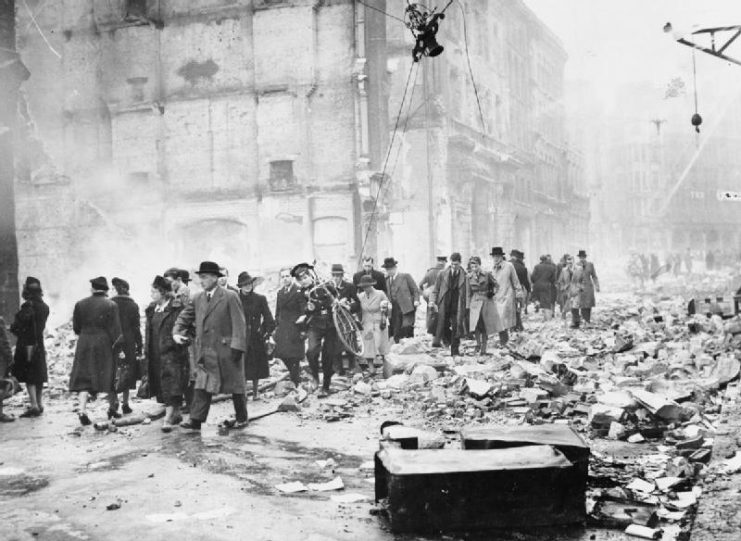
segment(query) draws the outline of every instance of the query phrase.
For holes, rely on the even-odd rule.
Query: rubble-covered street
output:
[[[584,528],[496,532],[496,539],[539,540],[591,540],[628,539],[625,529],[636,524],[665,540],[687,539],[695,524],[693,539],[737,540],[740,517],[737,504],[741,481],[741,432],[738,378],[741,320],[688,316],[680,282],[668,282],[642,294],[609,293],[602,296],[592,325],[574,332],[558,318],[544,324],[540,314],[529,313],[525,332],[517,334],[506,350],[496,346],[486,358],[472,355],[473,342],[464,342],[460,358],[430,347],[430,336],[419,336],[394,346],[382,377],[347,376],[334,378],[334,392],[327,400],[296,393],[284,379],[282,364],[273,362],[270,384],[257,402],[247,403],[254,420],[245,431],[220,432],[215,424],[230,410],[230,402],[219,403],[201,435],[159,432],[159,407],[152,401],[134,401],[134,416],[145,412],[154,418],[129,426],[80,427],[74,414],[75,398],[64,390],[75,341],[66,326],[47,333],[51,378],[47,410],[42,417],[4,425],[0,475],[0,517],[3,539],[138,539],[186,538],[191,539],[423,539],[417,536],[394,536],[374,499],[373,453],[379,449],[380,423],[391,420],[420,429],[419,448],[461,448],[460,430],[495,425],[570,424],[591,447],[587,495],[588,520]],[[716,275],[697,287],[726,288],[727,276]],[[22,392],[7,402],[6,412],[21,412]],[[98,400],[93,421],[104,420],[104,405]],[[492,539],[491,534],[469,534],[463,539]]]

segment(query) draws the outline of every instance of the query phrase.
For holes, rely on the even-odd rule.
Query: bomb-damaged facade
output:
[[[532,261],[540,251],[585,247],[587,211],[579,153],[567,146],[563,115],[563,68],[567,57],[556,37],[520,2],[467,2],[465,19],[471,63],[486,127],[482,125],[467,62],[463,14],[457,5],[450,7],[437,38],[446,52],[416,65],[415,89],[400,118],[385,177],[381,175],[412,58],[413,37],[401,23],[353,1],[127,1],[48,3],[35,16],[43,35],[36,30],[26,10],[18,10],[19,50],[35,84],[25,86],[21,109],[24,128],[18,139],[18,229],[21,276],[33,270],[42,278],[68,274],[82,264],[135,271],[138,259],[189,264],[204,258],[264,272],[298,260],[341,261],[353,267],[367,237],[365,252],[376,256],[395,255],[410,272],[422,273],[438,252],[486,253],[493,243],[523,249]],[[403,18],[403,6],[389,3],[380,7]],[[383,186],[375,220],[370,220],[376,194]]]

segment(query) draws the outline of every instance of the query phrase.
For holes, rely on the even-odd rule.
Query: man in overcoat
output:
[[[437,256],[436,261],[436,266],[428,269],[424,276],[418,285],[424,299],[428,304],[426,318],[426,326],[428,334],[435,336],[436,332],[437,314],[430,309],[429,304],[429,300],[430,294],[436,283],[437,277],[447,264],[447,256]]]
[[[235,416],[234,420],[225,421],[222,425],[232,428],[244,428],[248,423],[246,402],[243,357],[246,347],[246,326],[244,313],[237,293],[218,285],[218,279],[223,276],[217,263],[204,261],[197,272],[203,290],[195,294],[188,305],[182,310],[174,326],[173,337],[177,344],[186,344],[190,338],[195,337],[195,361],[196,369],[193,400],[190,409],[190,419],[181,424],[181,428],[198,431],[207,418],[213,394],[220,393],[232,394]]]
[[[267,301],[266,297],[255,292],[254,288],[261,282],[261,278],[252,276],[246,271],[239,274],[237,284],[240,290],[239,294],[245,316],[246,327],[245,379],[253,383],[253,398],[258,399],[258,384],[260,379],[269,378],[269,361],[266,346],[266,338],[272,334],[275,327],[275,323]]]
[[[410,274],[398,272],[398,263],[393,257],[385,258],[383,266],[387,274],[386,281],[386,292],[392,307],[389,334],[397,344],[402,338],[413,337],[416,309],[419,305],[420,291]]]
[[[360,280],[364,275],[370,275],[376,283],[375,288],[386,293],[386,283],[384,274],[380,271],[374,268],[374,261],[373,257],[367,256],[363,258],[362,265],[362,269],[355,273],[352,281],[357,290],[359,288]]]
[[[438,274],[435,286],[430,294],[429,304],[431,309],[437,313],[437,324],[435,336],[432,345],[438,347],[443,340],[450,342],[451,350],[451,355],[460,355],[460,338],[466,334],[466,311],[469,307],[469,301],[467,293],[467,275],[461,264],[461,256],[458,252],[451,254],[450,260],[451,264]]]
[[[300,362],[304,359],[306,346],[305,337],[297,320],[305,314],[307,301],[307,297],[293,279],[290,268],[283,268],[280,272],[281,286],[277,294],[275,313],[276,327],[274,335],[275,345],[274,357],[282,360],[289,372],[291,381],[298,387],[300,383]]]
[[[138,304],[131,298],[129,282],[114,276],[111,283],[118,294],[110,299],[118,305],[122,334],[122,339],[117,345],[115,353],[117,363],[126,365],[125,373],[126,381],[118,382],[118,389],[122,394],[122,413],[127,414],[133,413],[129,403],[130,390],[136,388],[136,382],[143,374],[137,357],[142,355],[143,343],[142,339],[140,311]]]
[[[497,315],[497,324],[494,330],[499,333],[500,343],[505,346],[509,338],[509,332],[516,324],[516,313],[517,301],[523,299],[523,290],[519,282],[514,266],[505,260],[505,255],[501,247],[494,247],[490,254],[493,259],[493,275],[499,287],[494,298]]]
[[[554,292],[556,289],[556,267],[549,263],[547,254],[540,257],[540,263],[535,266],[532,275],[532,292],[533,300],[538,303],[539,308],[544,311],[544,318],[546,321],[552,319],[554,310],[555,298]]]
[[[585,250],[578,251],[578,257],[582,264],[584,276],[584,289],[581,297],[580,310],[581,317],[587,324],[591,323],[591,316],[592,308],[596,305],[595,292],[600,292],[600,287],[597,275],[593,264],[587,260],[587,255]]]
[[[531,292],[531,287],[529,279],[529,274],[524,262],[524,253],[519,250],[512,250],[510,256],[510,260],[515,269],[518,279],[523,290],[523,299],[517,303],[516,320],[515,330],[520,331],[524,330],[522,322],[522,312],[527,313],[527,305],[529,300],[529,296]]]

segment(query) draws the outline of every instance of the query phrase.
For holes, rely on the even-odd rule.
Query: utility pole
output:
[[[15,0],[0,0],[0,314],[9,319],[18,308],[19,299],[18,282],[18,255],[15,216],[15,174],[13,144],[14,135],[16,131],[18,92],[20,86],[30,75],[16,51],[15,22]]]

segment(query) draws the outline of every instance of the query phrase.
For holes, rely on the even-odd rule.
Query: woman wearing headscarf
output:
[[[15,316],[14,321],[10,328],[11,332],[17,337],[12,373],[20,383],[26,383],[30,406],[20,417],[37,417],[43,413],[42,393],[44,384],[48,379],[46,356],[43,338],[45,326],[49,313],[49,308],[42,299],[43,295],[40,281],[32,277],[27,277],[22,293],[23,303]]]
[[[239,290],[239,294],[246,321],[246,349],[244,358],[245,368],[245,379],[253,383],[253,399],[258,399],[258,388],[259,380],[270,377],[268,353],[266,347],[266,340],[272,333],[275,328],[275,321],[269,308],[266,297],[255,292],[254,289],[261,279],[257,277],[252,277],[247,271],[239,274],[237,283]]]
[[[360,301],[363,345],[364,345],[363,358],[360,362],[362,370],[367,369],[371,374],[375,374],[376,364],[382,365],[385,356],[389,351],[389,337],[387,329],[387,320],[391,307],[385,292],[375,289],[376,281],[371,275],[365,275],[360,278],[358,286],[362,291],[357,295]]]
[[[171,284],[161,276],[156,276],[152,284],[151,297],[153,301],[145,310],[146,320],[145,334],[146,340],[146,372],[150,398],[154,397],[166,406],[166,414],[161,428],[163,432],[169,432],[182,420],[181,409],[188,380],[188,354],[187,345],[178,345],[173,338],[173,330],[178,316],[184,307],[173,294]]]
[[[135,389],[137,380],[141,378],[141,368],[136,358],[142,354],[142,345],[141,323],[139,307],[129,294],[129,285],[127,281],[114,276],[111,283],[118,294],[110,299],[118,305],[123,340],[117,344],[116,352],[117,362],[117,374],[121,380],[116,380],[116,391],[122,393],[122,414],[131,414],[132,410],[129,404],[129,398],[130,390]]]
[[[477,343],[475,353],[483,355],[487,355],[487,348],[488,338],[495,330],[497,318],[496,307],[493,299],[498,288],[496,281],[491,273],[484,271],[481,267],[481,260],[477,255],[470,258],[466,293],[468,298],[469,310],[469,317],[468,328],[473,331]]]

